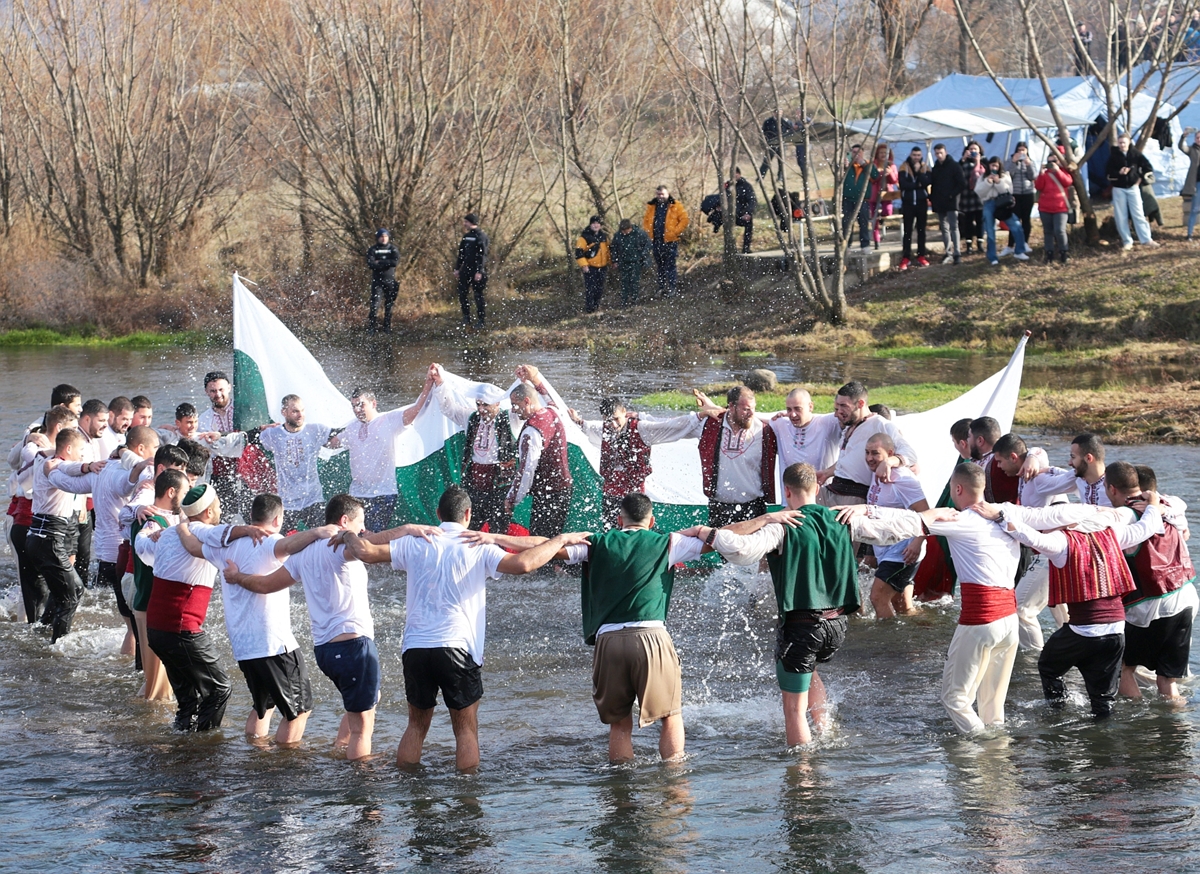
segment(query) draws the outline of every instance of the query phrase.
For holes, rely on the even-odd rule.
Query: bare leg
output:
[[[294,746],[300,742],[304,732],[309,712],[302,712],[293,720],[282,720],[277,729],[275,738],[277,745]]]
[[[274,712],[274,708],[267,709],[264,715],[261,719],[253,708],[250,711],[246,722],[245,733],[248,738],[264,738],[269,734],[270,728],[269,729],[271,719]]]
[[[1134,699],[1140,699],[1143,697],[1140,689],[1136,681],[1135,673],[1136,667],[1124,665],[1122,666],[1121,675],[1119,686],[1119,695]]]
[[[372,740],[375,712],[374,707],[370,710],[359,713],[347,713],[349,731],[346,750],[346,758],[351,761],[361,759],[371,754]]]
[[[409,704],[409,715],[408,722],[397,751],[397,762],[398,766],[415,765],[420,762],[424,740],[430,727],[434,708],[422,709]]]
[[[827,697],[825,687],[816,670],[814,670],[808,695],[808,705],[807,710],[816,731],[822,732],[828,729],[830,722]]]
[[[870,595],[870,600],[876,614],[877,619],[888,619],[895,617],[895,611],[892,604],[892,597],[896,591],[882,580],[877,577],[873,579]]]
[[[133,620],[129,617],[123,617],[126,625],[126,633],[121,646],[120,654],[128,656],[134,654],[137,643],[133,628]]]
[[[1179,693],[1176,679],[1156,675],[1156,681],[1158,690],[1161,697],[1168,702],[1178,704],[1182,703],[1186,700]]]
[[[894,611],[899,614],[910,614],[916,612],[917,608],[914,603],[913,598],[913,593],[914,587],[908,584],[902,592],[896,592],[893,596],[891,600]]]
[[[684,755],[685,741],[684,723],[682,713],[662,718],[659,745],[660,756],[664,762],[668,762],[680,759]]]
[[[173,696],[172,688],[160,660],[150,647],[147,641],[146,613],[142,611],[134,611],[138,627],[144,677],[144,684],[139,694],[149,701],[169,701]]]
[[[339,728],[334,744],[335,748],[348,746],[351,729],[349,713],[345,713],[340,723]]]
[[[805,692],[795,693],[783,691],[783,708],[785,720],[786,740],[788,748],[810,743],[812,739],[806,715],[809,693]]]
[[[450,709],[451,722],[456,741],[456,766],[459,771],[473,771],[478,768],[480,761],[477,718],[479,702],[478,701],[460,710]]]
[[[610,725],[609,746],[609,759],[611,763],[618,763],[632,761],[634,757],[632,742],[632,732],[633,728],[632,713],[620,721]]]

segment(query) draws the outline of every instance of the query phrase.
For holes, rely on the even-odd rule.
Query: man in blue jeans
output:
[[[643,228],[652,239],[652,252],[657,269],[657,288],[660,295],[675,296],[677,292],[677,278],[676,263],[679,239],[689,222],[689,217],[684,207],[670,196],[668,188],[663,184],[657,188],[655,198],[647,203],[643,219]]]

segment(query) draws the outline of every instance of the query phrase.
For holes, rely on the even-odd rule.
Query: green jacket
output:
[[[850,164],[846,169],[842,187],[842,195],[844,207],[848,209],[859,201],[860,196],[865,200],[864,190],[871,180],[877,179],[879,175],[878,170],[872,163],[861,167],[857,175],[855,173],[856,165]]]

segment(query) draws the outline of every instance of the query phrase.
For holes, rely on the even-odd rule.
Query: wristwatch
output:
[[[705,541],[705,545],[711,547],[715,539],[718,529],[714,527],[712,527],[708,536]]]

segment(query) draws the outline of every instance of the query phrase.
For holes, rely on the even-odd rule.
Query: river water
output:
[[[393,759],[406,717],[399,656],[404,613],[403,574],[372,568],[371,595],[384,681],[372,760],[348,765],[328,751],[341,711],[338,693],[314,667],[316,706],[300,750],[254,748],[240,734],[250,700],[225,642],[219,595],[208,616],[235,687],[224,729],[205,736],[179,736],[170,729],[170,710],[135,700],[139,679],[118,652],[122,632],[109,592],[88,590],[73,633],[52,648],[44,631],[0,620],[0,871],[356,871],[877,872],[1197,870],[1200,862],[1196,756],[1200,730],[1192,680],[1184,682],[1185,708],[1124,701],[1108,723],[1092,725],[1077,681],[1073,704],[1057,715],[1043,708],[1034,658],[1018,657],[1004,730],[979,740],[957,737],[935,696],[957,609],[946,604],[886,625],[854,619],[845,647],[822,672],[838,708],[834,728],[810,750],[788,752],[772,665],[773,603],[767,576],[727,567],[679,577],[670,623],[682,659],[689,759],[675,768],[656,763],[655,729],[635,733],[636,764],[614,768],[606,762],[606,736],[590,701],[590,651],[581,640],[576,576],[550,571],[492,584],[480,725],[483,765],[476,776],[454,774],[452,737],[444,708],[438,708],[420,772],[399,773]],[[179,400],[202,401],[201,373],[229,364],[229,349],[157,352],[3,349],[0,360],[8,377],[0,397],[0,444],[8,446],[40,411],[56,381],[71,381],[88,396],[144,393],[157,400],[159,422]],[[379,355],[369,376],[355,351],[321,351],[336,384],[375,383],[384,401],[411,399],[420,388],[419,364],[438,357],[452,370],[504,382],[518,355],[409,348]],[[613,388],[631,394],[727,376],[730,366],[688,361],[657,369],[560,352],[536,358],[567,396],[588,399]],[[1154,465],[1165,490],[1200,503],[1200,450],[1189,447],[1118,447],[1110,455]],[[967,382],[998,369],[1004,360],[917,363],[912,378]],[[790,365],[823,381],[862,375],[868,363],[823,361]],[[0,561],[0,596],[15,611],[15,570]],[[312,639],[301,593],[291,611],[303,647]],[[1037,434],[1056,462],[1065,462],[1066,439]]]

